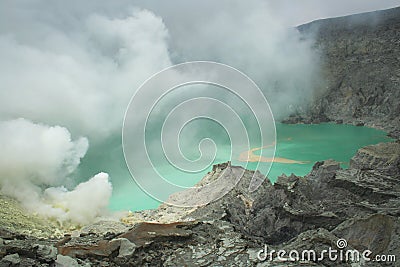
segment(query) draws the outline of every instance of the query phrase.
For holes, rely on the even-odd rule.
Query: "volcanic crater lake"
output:
[[[303,162],[303,164],[273,163],[267,177],[273,182],[283,173],[289,175],[293,173],[300,176],[307,174],[312,168],[315,162],[327,159],[333,159],[340,162],[343,168],[348,167],[349,161],[359,148],[368,145],[391,141],[384,131],[371,128],[328,123],[311,125],[298,124],[290,125],[276,123],[277,139],[275,156]],[[120,135],[99,144],[93,144],[81,164],[78,175],[83,178],[88,178],[101,171],[109,173],[113,187],[113,194],[110,204],[110,210],[132,210],[132,211],[157,208],[160,203],[141,190],[131,177],[126,165],[123,154]],[[169,166],[159,166],[170,181],[178,184],[184,179],[184,186],[191,186],[199,181],[211,170],[212,166],[200,172],[193,174],[183,174],[179,171]],[[228,154],[220,151],[212,164],[222,163],[229,160]],[[248,168],[253,170],[257,164],[249,162]]]

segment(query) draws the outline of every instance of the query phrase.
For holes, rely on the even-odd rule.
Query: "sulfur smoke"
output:
[[[77,169],[90,144],[95,146],[116,135],[120,135],[124,110],[134,89],[151,74],[171,64],[166,43],[168,32],[161,19],[149,11],[132,8],[121,17],[114,14],[104,14],[93,4],[83,13],[75,9],[75,4],[64,7],[68,10],[59,10],[61,2],[54,2],[49,5],[43,1],[26,2],[18,1],[15,2],[1,2],[0,7],[0,55],[2,59],[0,65],[0,193],[16,198],[31,211],[63,221],[71,221],[75,223],[89,223],[99,216],[108,214],[107,208],[112,194],[111,177],[106,173],[101,172],[103,167],[98,165],[98,174],[93,173],[94,177],[79,177]]]
[[[0,122],[0,136],[1,140],[0,151],[0,183],[1,193],[11,196],[22,202],[27,208],[39,214],[59,219],[61,222],[70,220],[76,223],[85,224],[105,213],[112,190],[111,184],[106,173],[99,173],[88,181],[80,184],[69,192],[63,185],[71,184],[70,179],[88,148],[88,140],[84,138],[72,140],[69,131],[65,128],[58,126],[52,127],[40,124],[35,124],[24,119]]]
[[[312,51],[311,42],[302,39],[296,30],[288,26],[284,19],[274,15],[271,5],[262,1],[243,2],[235,1],[216,3],[210,1],[191,5],[177,1],[168,5],[151,2],[145,3],[126,1],[115,2],[103,1],[3,1],[0,5],[0,179],[1,192],[16,198],[31,210],[63,221],[70,220],[80,223],[87,223],[106,212],[112,189],[110,181],[119,177],[110,177],[100,169],[93,177],[79,177],[77,169],[89,146],[96,146],[120,135],[124,112],[133,93],[151,75],[173,64],[190,60],[210,60],[232,65],[245,73],[257,82],[271,104],[275,117],[280,118],[307,104],[318,84],[318,56]]]

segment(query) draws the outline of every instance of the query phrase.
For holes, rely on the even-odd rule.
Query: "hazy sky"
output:
[[[288,25],[296,25],[305,23],[314,20],[324,18],[342,16],[352,14],[384,9],[400,6],[400,0],[385,0],[381,1],[377,0],[294,0],[264,0],[263,2],[268,4],[272,12],[276,15],[284,18]],[[242,12],[246,12],[246,6],[251,6],[255,1],[239,1],[225,0],[215,1],[211,0],[199,1],[176,0],[170,1],[148,0],[146,1],[130,1],[130,3],[134,3],[138,6],[147,8],[164,17],[168,21],[176,21],[203,17],[205,20],[222,9],[226,9],[232,12],[235,6],[239,7],[237,11]],[[237,16],[241,16],[239,12]]]
[[[291,104],[288,95],[293,95],[292,87],[311,88],[310,81],[316,80],[314,70],[318,68],[318,61],[307,43],[298,42],[297,33],[287,28],[316,19],[389,8],[400,4],[398,0],[379,1],[375,0],[337,0],[333,1],[311,0],[294,1],[288,0],[252,0],[248,1],[230,0],[210,0],[198,1],[176,0],[167,1],[151,0],[86,1],[3,0],[0,4],[0,112],[0,120],[12,119],[21,117],[48,124],[66,126],[75,133],[86,135],[93,133],[106,135],[120,127],[122,113],[132,93],[150,75],[172,64],[192,60],[212,60],[232,65],[248,74],[263,88],[279,87],[288,108]],[[310,94],[299,93],[305,98]]]
[[[281,15],[287,17],[288,22],[294,25],[302,24],[314,20],[324,18],[342,16],[346,15],[390,8],[400,6],[400,0],[385,0],[381,1],[377,0],[330,0],[326,1],[320,0],[302,0],[298,1],[286,0],[270,0],[271,7],[276,8],[276,12]]]
[[[293,91],[297,85],[297,94],[307,98],[312,92],[304,94],[304,88],[312,88],[310,82],[316,80],[315,71],[318,67],[318,61],[307,43],[298,42],[297,32],[287,30],[291,26],[317,19],[394,7],[400,1],[344,0],[327,1],[309,0],[298,1],[282,0],[252,0],[248,1],[230,0],[210,0],[198,1],[176,0],[167,1],[155,0],[81,1],[5,0],[0,2],[0,110],[0,120],[14,119],[21,117],[48,124],[66,126],[75,134],[90,135],[106,135],[120,128],[123,112],[132,93],[150,75],[172,64],[192,60],[211,60],[224,63],[240,69],[250,76],[264,89],[279,87],[279,95],[274,91],[273,96],[282,95],[285,105],[278,101],[272,101],[286,109],[299,97],[288,97],[296,95]]]

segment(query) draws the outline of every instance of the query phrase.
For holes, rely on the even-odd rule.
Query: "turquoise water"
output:
[[[367,145],[390,141],[385,132],[370,128],[347,125],[326,124],[310,125],[295,125],[277,124],[277,144],[276,157],[308,162],[304,164],[295,164],[273,163],[267,178],[274,182],[281,173],[289,174],[304,175],[308,173],[315,162],[327,159],[338,160],[345,169],[348,165],[350,159],[359,148]],[[109,173],[113,187],[113,194],[110,205],[111,210],[139,210],[156,208],[160,203],[141,191],[131,177],[125,163],[121,145],[121,138],[118,136],[100,144],[92,144],[79,169],[79,176],[88,178],[101,171]],[[212,167],[195,174],[181,173],[167,165],[159,166],[160,170],[169,177],[168,179],[181,185],[180,181],[184,181],[183,184],[189,186],[194,184],[202,178]],[[220,151],[214,163],[227,162],[229,154]],[[248,168],[254,168],[255,164],[250,162]]]

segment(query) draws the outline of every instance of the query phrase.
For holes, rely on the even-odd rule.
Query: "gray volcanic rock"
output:
[[[73,266],[271,266],[298,266],[298,262],[283,262],[276,259],[272,261],[258,257],[264,248],[290,251],[294,249],[300,251],[315,250],[317,254],[329,248],[336,248],[336,242],[341,238],[347,239],[347,249],[370,250],[375,254],[400,255],[400,196],[398,159],[400,155],[399,143],[394,142],[361,148],[352,159],[352,163],[348,169],[341,169],[338,162],[331,160],[316,163],[310,173],[304,177],[281,175],[274,185],[266,180],[258,190],[252,192],[248,190],[251,179],[255,176],[261,179],[261,174],[243,169],[244,175],[235,188],[223,197],[218,200],[196,209],[184,209],[163,206],[156,210],[145,214],[152,222],[137,222],[125,231],[124,226],[114,222],[101,222],[85,228],[79,236],[66,236],[61,240],[39,240],[33,237],[7,234],[1,235],[0,250],[2,254],[2,264],[12,265],[11,261],[20,261],[20,266],[41,266],[48,264],[58,266],[67,263]],[[241,173],[240,168],[227,164],[222,164],[214,167],[201,183],[205,183],[223,177],[229,182],[236,177],[227,177],[225,173]],[[326,258],[320,261],[311,258],[303,263],[307,266],[352,266],[347,262],[333,262]],[[157,218],[176,218],[176,222],[155,222]],[[387,266],[369,261],[361,266]],[[173,196],[182,199],[189,196],[183,192]]]
[[[381,143],[381,144],[369,146],[360,149],[355,156],[351,159],[350,163],[350,167],[352,168],[364,170],[375,170],[393,177],[399,176],[400,162],[399,152],[400,150],[400,143]]]
[[[15,254],[11,254],[6,256],[1,259],[0,264],[0,266],[15,266],[19,265],[21,261],[19,256],[16,252]]]
[[[106,235],[109,233],[117,234],[125,232],[129,229],[128,228],[127,226],[120,222],[112,221],[100,221],[86,226],[81,229],[80,232],[81,235],[87,235],[91,234],[102,235]]]
[[[323,79],[325,83],[325,88],[318,88],[316,98],[306,113],[294,114],[284,122],[291,123],[317,123],[327,121],[335,121],[339,123],[352,123],[356,125],[367,125],[388,130],[394,138],[400,138],[400,11],[400,7],[388,10],[336,18],[315,21],[298,27],[299,31],[303,33],[304,37],[315,41],[315,48],[321,54]]]
[[[382,214],[373,214],[363,218],[357,217],[348,220],[336,227],[332,232],[336,235],[346,239],[352,246],[360,251],[368,249],[372,251],[376,254],[381,254],[388,250],[390,243],[395,235],[395,228],[400,226],[397,218]],[[397,248],[397,253],[400,252],[399,248]]]
[[[346,170],[341,170],[338,163],[330,160],[323,162],[316,163],[310,174],[303,178],[295,176],[281,176],[273,186],[268,186],[266,190],[254,200],[252,209],[248,213],[235,214],[241,218],[228,218],[240,231],[252,238],[261,238],[264,243],[274,245],[281,244],[281,248],[298,248],[311,249],[310,242],[299,241],[299,236],[310,235],[314,230],[331,232],[331,244],[339,238],[345,238],[353,248],[362,249],[369,249],[377,254],[384,253],[395,255],[400,255],[400,246],[397,235],[400,226],[398,217],[400,212],[399,197],[400,190],[399,183],[400,169],[396,163],[400,155],[399,143],[384,143],[360,149],[352,159],[353,164]],[[313,248],[321,250],[328,239],[321,243],[321,237],[318,242]],[[328,266],[336,266],[335,264],[324,262]]]
[[[267,181],[255,192],[249,194],[247,187],[253,173],[249,171],[234,190],[219,200],[197,209],[188,215],[200,223],[191,225],[191,234],[187,239],[178,241],[167,240],[169,249],[164,250],[164,266],[180,265],[188,261],[195,266],[210,265],[238,265],[249,266],[259,264],[263,266],[291,266],[291,264],[275,262],[262,262],[255,256],[265,243],[272,249],[299,250],[313,249],[320,252],[330,246],[335,248],[337,239],[344,238],[348,241],[348,248],[364,250],[369,249],[375,253],[398,255],[400,247],[397,236],[400,227],[398,213],[399,204],[398,187],[394,187],[390,193],[373,192],[374,185],[380,184],[375,182],[390,171],[395,176],[400,174],[400,169],[391,166],[392,159],[400,156],[400,150],[395,149],[398,143],[389,143],[362,148],[352,159],[354,163],[346,170],[341,169],[338,162],[331,160],[316,163],[310,174],[304,177],[290,176],[281,176],[274,185]],[[367,176],[368,180],[363,183],[357,182],[372,169],[360,169],[359,166],[375,166],[371,163],[376,165],[375,176]],[[315,265],[326,266],[351,266],[346,263],[340,264],[325,260]],[[153,246],[142,248],[147,256],[155,252]],[[373,151],[372,156],[365,156],[366,151]],[[210,176],[218,175],[220,166]],[[221,165],[226,168],[238,168],[227,165]],[[364,266],[380,266],[372,263]],[[388,146],[395,148],[388,152]],[[344,184],[343,177],[347,178]],[[393,155],[387,156],[389,152]]]
[[[65,266],[72,267],[77,267],[81,266],[76,260],[70,257],[61,255],[58,255],[56,260],[55,262],[55,266],[58,267],[67,267]]]
[[[178,239],[171,237],[160,239],[162,235],[148,244],[144,243],[137,247],[128,262],[137,265],[162,264],[166,266],[175,266],[190,262],[193,266],[216,265],[222,266],[233,265],[249,266],[259,264],[263,266],[290,266],[290,264],[275,262],[262,262],[255,256],[265,243],[272,249],[313,249],[320,252],[330,246],[334,248],[338,238],[346,238],[349,248],[369,249],[375,253],[398,255],[400,247],[396,235],[400,228],[398,215],[399,187],[394,187],[391,193],[373,192],[374,185],[380,184],[374,180],[379,179],[389,171],[395,175],[399,174],[400,170],[392,167],[390,162],[400,155],[400,150],[393,149],[391,158],[386,154],[388,146],[396,148],[399,143],[390,143],[361,148],[351,161],[355,162],[346,170],[341,169],[338,162],[331,160],[316,163],[310,174],[304,177],[282,175],[274,185],[266,181],[257,191],[250,193],[247,188],[254,173],[248,170],[235,188],[221,199],[185,214],[196,221],[181,223],[184,229],[190,230],[190,234]],[[216,167],[204,180],[217,179],[223,169],[240,168],[224,164]],[[375,166],[371,163],[376,165],[375,176],[366,176],[372,169],[360,169],[359,166]],[[314,266],[341,266],[337,263],[325,260]],[[357,183],[363,177],[370,179],[364,183]],[[371,156],[365,156],[366,151],[372,152]],[[185,194],[178,194],[174,197],[185,197]],[[173,213],[173,207],[167,211]],[[342,181],[346,176],[346,184]],[[342,266],[350,266],[343,262]],[[164,208],[158,212],[165,212]],[[373,206],[381,208],[376,210]]]
[[[348,249],[371,250],[373,254],[400,255],[400,142],[392,142],[361,148],[351,160],[349,169],[342,169],[337,161],[329,160],[315,163],[311,172],[303,177],[281,175],[273,185],[267,180],[254,192],[248,191],[252,178],[265,179],[260,173],[246,170],[228,163],[216,165],[199,184],[207,183],[222,178],[215,188],[209,188],[198,195],[186,192],[179,192],[170,197],[181,203],[196,203],[199,197],[213,197],[223,192],[224,186],[239,181],[231,191],[218,200],[196,208],[180,208],[162,205],[156,210],[133,213],[130,227],[117,222],[102,221],[82,228],[80,235],[46,238],[37,233],[16,231],[17,227],[29,226],[32,218],[24,215],[14,202],[0,198],[4,213],[21,215],[0,226],[0,266],[244,266],[299,266],[300,262],[274,261],[257,258],[265,248],[277,250],[313,250],[320,252],[329,248],[337,248],[337,240],[345,238]],[[400,9],[314,22],[299,27],[306,37],[314,33],[316,47],[324,56],[324,73],[328,87],[318,96],[307,112],[292,115],[287,121],[293,123],[317,123],[327,121],[370,125],[392,131],[392,136],[399,138],[400,128],[399,116],[400,112],[399,93],[400,75],[399,60]],[[309,260],[302,262],[301,266],[399,266],[394,262],[383,263],[375,262],[332,262],[326,258],[322,260]],[[50,236],[52,226],[40,221],[41,229]]]

